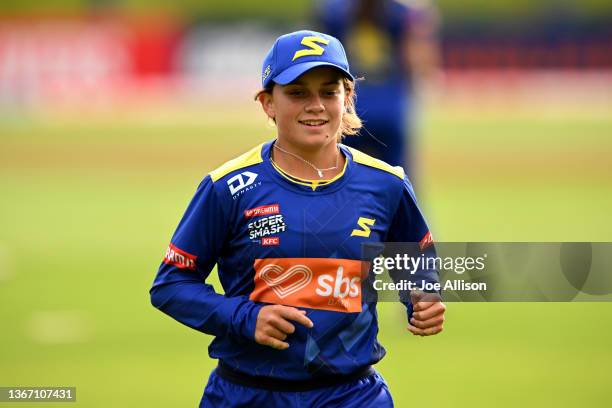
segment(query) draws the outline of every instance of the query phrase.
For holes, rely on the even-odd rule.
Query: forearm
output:
[[[150,291],[151,303],[157,308],[183,324],[202,332],[216,336],[241,336],[253,341],[257,316],[261,306],[249,300],[247,296],[229,297],[216,293],[212,286],[195,279],[182,279],[169,282],[155,282]]]

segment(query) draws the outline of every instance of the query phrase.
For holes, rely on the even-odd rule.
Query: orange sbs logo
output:
[[[267,258],[254,261],[255,276],[254,281],[255,287],[250,296],[251,300],[255,301],[292,306],[351,313],[361,312],[361,262],[357,260],[321,258]]]

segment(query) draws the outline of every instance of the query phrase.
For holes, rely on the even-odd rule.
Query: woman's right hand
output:
[[[308,328],[313,328],[313,323],[306,315],[305,311],[292,307],[280,305],[268,305],[261,308],[258,314],[255,333],[255,341],[260,344],[265,345],[280,350],[288,349],[289,345],[285,340],[287,336],[295,331],[295,326],[290,321],[298,322]]]

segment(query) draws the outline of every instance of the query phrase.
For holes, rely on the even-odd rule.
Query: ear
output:
[[[347,112],[348,110],[349,102],[352,96],[352,90],[343,85],[344,95],[344,112]]]
[[[257,97],[258,100],[261,104],[264,111],[270,119],[275,119],[276,114],[275,109],[273,98],[271,93],[266,91],[261,91]]]

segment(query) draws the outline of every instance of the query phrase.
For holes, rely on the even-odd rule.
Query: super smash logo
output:
[[[267,216],[251,222],[248,224],[249,234],[249,238],[252,240],[278,234],[286,231],[286,225],[284,218],[282,214],[277,214],[275,215]]]

